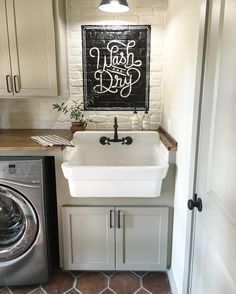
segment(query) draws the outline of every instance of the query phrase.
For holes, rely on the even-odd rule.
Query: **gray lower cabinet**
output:
[[[160,270],[166,270],[167,266],[167,246],[168,224],[168,207],[127,207],[123,206],[109,207],[79,207],[63,206],[63,213],[64,266],[67,270]]]
[[[64,268],[69,270],[112,270],[115,266],[115,261],[114,257],[115,253],[115,230],[110,228],[110,211],[112,211],[113,207],[63,207],[63,230],[64,262]]]
[[[116,240],[116,269],[121,270],[166,270],[167,264],[167,243],[168,221],[168,208],[164,207],[117,207],[117,213]]]

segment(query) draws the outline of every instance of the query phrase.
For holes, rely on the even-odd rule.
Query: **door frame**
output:
[[[201,107],[203,95],[203,89],[205,73],[206,54],[207,36],[208,21],[209,7],[209,0],[200,0],[200,15],[199,32],[198,51],[196,71],[194,102],[192,121],[192,134],[191,145],[190,160],[189,187],[189,195],[188,199],[192,199],[196,191],[196,177],[198,165],[199,137],[200,133],[201,113]],[[194,210],[188,210],[187,218],[186,237],[186,248],[185,252],[183,286],[183,294],[190,294],[192,272],[194,236],[195,236],[195,214]],[[186,204],[186,210],[187,208],[187,202]]]

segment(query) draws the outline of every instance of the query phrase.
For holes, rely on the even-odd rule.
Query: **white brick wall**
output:
[[[77,0],[67,0],[69,48],[69,52],[70,56],[69,65],[71,93],[71,98],[77,98],[82,92],[82,72],[78,75],[78,68],[81,68],[82,61],[81,48],[81,25],[92,24],[149,24],[152,26],[151,33],[151,43],[150,86],[150,109],[151,127],[155,128],[159,125],[161,117],[161,91],[162,83],[163,53],[164,31],[165,9],[165,0],[147,0],[143,1],[137,0],[129,0],[130,12],[123,14],[108,14],[98,10],[99,0],[95,1],[93,0],[81,1],[79,6]],[[119,127],[130,127],[132,112],[123,111],[105,111],[103,112],[88,112],[86,116],[94,122],[89,127],[102,128],[111,128],[114,115],[118,116]],[[143,114],[139,112],[140,120]]]
[[[162,105],[162,73],[163,65],[164,31],[166,4],[166,0],[128,0],[130,11],[124,14],[109,14],[102,12],[97,8],[101,0],[67,0],[68,38],[68,43],[70,86],[71,99],[81,99],[83,94],[82,52],[81,31],[81,25],[90,24],[143,24],[152,26],[151,31],[150,86],[150,115],[152,128],[157,128],[161,121]],[[70,124],[70,120],[54,110],[52,110],[52,104],[56,102],[61,103],[63,99],[42,98],[37,98],[17,100],[15,99],[8,99],[0,100],[0,128],[67,128]],[[92,111],[85,114],[92,122],[88,123],[90,128],[111,128],[113,123],[113,117],[117,115],[120,128],[131,128],[132,111]],[[143,114],[139,112],[140,120]]]

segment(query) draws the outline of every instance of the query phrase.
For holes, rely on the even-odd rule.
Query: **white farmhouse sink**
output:
[[[159,144],[160,142],[158,133],[153,131],[120,131],[118,134],[119,138],[131,136],[133,140],[132,144],[128,145],[111,142],[110,145],[102,145],[99,141],[102,136],[113,138],[113,131],[85,131],[74,133],[72,142],[76,147],[67,149],[67,161],[62,163],[62,167],[63,173],[69,184],[70,193],[72,197],[155,197],[160,196],[162,181],[166,176],[169,165],[162,155]]]

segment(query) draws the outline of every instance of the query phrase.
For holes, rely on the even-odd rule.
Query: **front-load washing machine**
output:
[[[58,267],[58,247],[57,212],[55,186],[55,177],[54,158],[50,156],[48,157],[0,157],[0,286],[7,285],[9,286],[33,284],[46,282],[49,278],[52,269]]]

